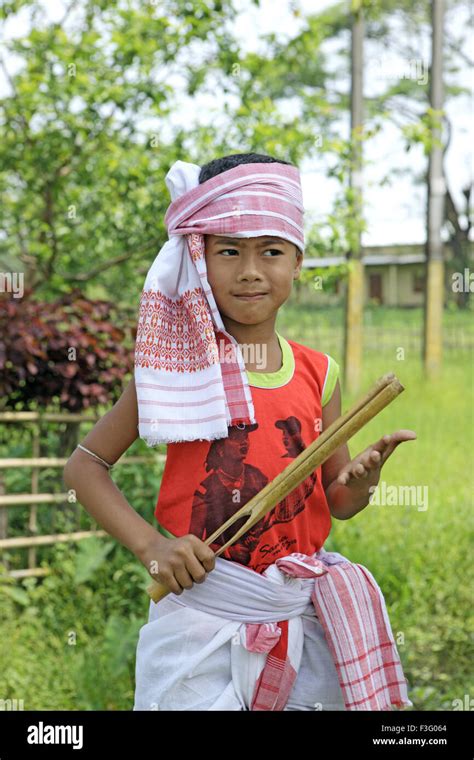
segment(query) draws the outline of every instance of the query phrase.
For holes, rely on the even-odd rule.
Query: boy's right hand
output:
[[[171,592],[180,595],[183,590],[192,588],[194,582],[202,583],[215,566],[215,554],[204,542],[192,534],[170,539],[158,534],[156,538],[138,558],[146,568],[153,579],[167,586]]]

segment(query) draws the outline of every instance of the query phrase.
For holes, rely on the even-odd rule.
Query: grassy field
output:
[[[389,610],[393,631],[411,689],[410,695],[416,709],[449,710],[468,703],[474,692],[472,670],[474,617],[473,612],[474,575],[471,561],[474,521],[472,458],[474,447],[474,375],[473,352],[445,351],[443,371],[437,380],[428,382],[424,376],[418,353],[407,345],[404,360],[397,359],[397,349],[404,346],[408,328],[420,330],[421,314],[418,309],[368,309],[365,315],[366,324],[389,330],[390,340],[372,345],[365,339],[362,390],[367,390],[377,377],[392,370],[406,387],[404,393],[350,442],[352,457],[383,435],[401,428],[414,429],[418,440],[400,445],[384,467],[381,479],[389,486],[418,486],[420,494],[427,494],[427,508],[420,502],[416,505],[397,504],[370,505],[350,521],[333,521],[333,528],[324,548],[335,550],[368,567],[382,588]],[[287,337],[332,354],[342,367],[342,340],[335,340],[328,348],[323,342],[326,329],[341,325],[342,310],[308,312],[306,308],[292,304],[280,314],[279,330]],[[444,325],[472,335],[472,320],[468,313],[445,312]],[[356,399],[343,394],[343,412]]]
[[[410,688],[409,694],[416,710],[441,710],[464,709],[474,694],[472,675],[472,593],[474,586],[472,563],[473,514],[472,475],[474,379],[472,353],[445,353],[443,371],[438,380],[426,382],[417,356],[410,352],[404,360],[397,360],[393,350],[368,352],[364,358],[363,391],[385,372],[394,371],[405,386],[405,392],[350,442],[352,456],[386,433],[402,428],[414,429],[419,439],[400,445],[382,470],[382,480],[391,485],[427,487],[427,505],[370,505],[349,521],[336,521],[324,548],[337,551],[369,568],[385,596],[396,641]],[[5,664],[0,674],[0,699],[23,700],[24,709],[132,709],[135,647],[140,626],[146,622],[148,601],[145,591],[149,575],[129,552],[112,540],[89,539],[76,547],[62,546],[55,549],[51,559],[52,574],[45,578],[16,581],[0,576],[0,661]],[[154,472],[117,471],[117,482],[131,503],[151,521],[161,473],[159,466]],[[288,337],[327,352],[325,345],[314,345],[315,313],[297,319],[291,309],[282,315],[278,329]],[[343,410],[354,400],[343,394]]]
[[[308,328],[312,331],[319,326],[326,327],[342,327],[344,314],[342,305],[330,305],[319,306],[314,304],[313,297],[309,291],[304,293],[303,297],[298,301],[293,293],[278,313],[278,319],[281,325],[282,321],[288,329],[297,328],[298,330]],[[423,323],[423,310],[420,306],[407,308],[382,306],[368,304],[364,310],[364,325],[368,326],[372,325],[381,327],[394,328],[410,327],[420,328]],[[443,324],[445,328],[473,329],[472,310],[462,310],[450,305],[443,313]]]
[[[466,356],[451,356],[441,378],[435,383],[425,382],[417,362],[392,362],[382,355],[368,362],[364,371],[364,388],[369,387],[375,378],[387,371],[393,370],[405,386],[405,392],[351,441],[350,448],[352,457],[386,433],[402,428],[414,429],[418,440],[399,445],[383,469],[381,479],[389,485],[426,487],[427,502],[408,505],[400,504],[370,505],[350,521],[335,521],[326,548],[331,548],[368,567],[383,590],[389,609],[393,631],[412,691],[411,698],[417,709],[451,709],[468,695],[473,696],[472,662],[473,648],[473,597],[474,581],[472,565],[473,519],[472,459],[473,443],[473,366]],[[347,408],[349,399],[345,396],[343,408]]]

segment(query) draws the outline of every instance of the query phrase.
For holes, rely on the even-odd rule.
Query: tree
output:
[[[439,372],[442,358],[442,315],[444,304],[444,273],[443,244],[441,234],[445,196],[445,185],[443,173],[443,156],[440,126],[436,127],[429,155],[427,221],[427,283],[425,292],[424,349],[424,364],[426,373],[431,377]],[[430,95],[431,107],[435,114],[441,114],[443,107],[443,46],[444,0],[433,0],[432,9],[432,56],[430,72]]]
[[[356,393],[360,388],[363,342],[364,270],[362,261],[360,228],[357,228],[355,234],[350,237],[350,248],[347,256],[350,265],[345,304],[344,357],[344,384],[349,392]],[[350,185],[353,196],[354,216],[357,221],[362,215],[362,149],[363,119],[363,64],[364,28],[363,5],[359,0],[353,0],[353,17],[351,41],[351,160]]]
[[[348,251],[354,224],[354,199],[347,182],[350,161],[350,141],[340,137],[348,132],[349,96],[348,81],[351,19],[345,3],[338,3],[318,14],[299,15],[301,30],[288,41],[275,34],[261,34],[264,51],[243,54],[230,25],[237,15],[233,2],[170,0],[123,5],[115,0],[85,0],[78,9],[70,2],[60,23],[46,22],[39,2],[0,0],[3,18],[12,18],[21,8],[31,11],[32,30],[6,47],[25,62],[21,72],[9,75],[12,93],[0,101],[0,185],[4,199],[0,214],[5,237],[0,239],[0,261],[27,269],[27,282],[42,297],[53,298],[78,286],[91,297],[119,297],[121,302],[136,303],[146,270],[167,236],[162,220],[170,198],[163,177],[177,158],[201,163],[226,152],[255,150],[272,153],[297,163],[316,158],[341,188],[331,213],[317,219],[318,230],[324,230],[328,251],[336,236]],[[429,0],[385,0],[375,3],[364,0],[366,43],[374,54],[393,47],[409,57],[416,44],[409,35],[427,23]],[[366,97],[365,141],[388,119],[395,121],[411,146],[424,137],[427,89],[403,76],[378,97]],[[184,89],[189,98],[189,118],[184,126],[175,126],[175,93]],[[452,67],[465,56],[463,40],[447,36],[447,63]],[[208,95],[213,104],[206,114],[196,109],[200,97]],[[446,83],[447,99],[463,92],[457,85]],[[460,0],[451,0],[451,9],[466,5]],[[394,20],[403,25],[403,34],[393,27]],[[258,0],[248,0],[248,6],[258,5]]]
[[[348,81],[351,19],[346,3],[338,3],[320,13],[308,15],[300,32],[290,40],[283,42],[275,35],[265,35],[266,53],[250,54],[238,63],[237,87],[243,106],[239,111],[237,122],[229,125],[228,136],[248,140],[248,134],[263,149],[270,145],[279,147],[290,160],[319,157],[321,165],[326,165],[328,177],[338,178],[340,192],[335,205],[339,219],[344,221],[346,250],[352,250],[353,240],[365,226],[358,212],[358,198],[351,188],[347,189],[347,177],[352,170],[351,145],[339,137],[349,112],[349,91],[340,84]],[[364,130],[359,136],[366,155],[370,153],[370,138],[388,121],[397,126],[408,151],[421,144],[427,157],[436,138],[439,115],[429,102],[429,77],[425,75],[425,63],[422,56],[423,43],[429,36],[431,3],[426,0],[363,0],[367,63],[377,67],[389,53],[397,54],[405,65],[399,75],[391,78],[380,93],[366,95]],[[459,30],[451,23],[444,38],[445,102],[468,92],[458,81],[458,73],[471,63],[468,51],[470,21],[468,4],[463,0],[447,0],[447,20],[466,12],[466,22]],[[454,201],[456,188],[451,188],[445,170],[446,208],[442,226],[448,230],[461,271],[471,261],[468,257],[470,228],[461,215],[463,209]],[[326,219],[318,220],[319,227],[331,227],[336,216],[335,210]],[[388,182],[401,171],[397,168],[388,168],[383,182]],[[326,237],[329,251],[334,236],[332,227]],[[331,42],[331,55],[327,56],[325,44]],[[347,350],[358,343],[347,339]],[[414,183],[420,180],[409,167]],[[465,187],[462,194],[467,197],[471,191]],[[347,371],[351,360],[346,357]]]
[[[88,0],[79,4],[70,1],[60,22],[49,21],[42,3],[22,0],[1,0],[0,16],[11,21],[19,11],[31,13],[31,28],[26,35],[5,42],[5,48],[23,61],[21,69],[12,75],[3,57],[0,61],[11,91],[0,100],[0,187],[3,199],[0,209],[0,224],[5,234],[0,240],[0,259],[8,258],[9,266],[25,270],[26,284],[41,298],[52,298],[78,287],[89,295],[135,301],[151,261],[166,239],[163,217],[170,198],[163,179],[173,161],[183,157],[184,130],[170,131],[176,78],[199,90],[199,74],[207,57],[215,57],[218,49],[233,50],[233,42],[226,25],[235,15],[232,3],[215,0],[167,0],[132,4],[109,0]]]

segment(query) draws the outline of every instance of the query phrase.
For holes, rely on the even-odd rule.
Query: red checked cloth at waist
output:
[[[368,569],[352,562],[338,553],[321,549],[312,556],[294,553],[278,560],[261,575],[237,563],[217,558],[215,568],[202,584],[194,584],[193,588],[167,597],[178,604],[204,613],[203,624],[209,614],[224,618],[222,625],[232,642],[241,644],[242,652],[267,653],[267,656],[241,662],[233,671],[235,692],[252,694],[250,710],[284,710],[300,666],[304,637],[301,616],[311,603],[322,626],[334,661],[347,710],[390,710],[394,707],[413,706],[407,695],[407,684],[393,636],[382,592]],[[149,639],[144,631],[137,658],[137,685],[156,680],[152,673],[144,673],[160,656],[156,647],[162,646],[150,630]],[[136,701],[144,705],[151,700],[145,687]],[[191,657],[188,669],[193,670],[198,659]],[[182,650],[183,643],[176,641],[177,652]],[[150,603],[151,608],[157,608],[159,621],[159,604]],[[166,647],[173,648],[173,641],[167,640]],[[188,677],[181,674],[173,674],[173,678]],[[183,631],[176,631],[176,637],[184,636]],[[250,677],[253,683],[244,683]],[[197,618],[193,626],[201,623]],[[161,690],[167,684],[159,684]]]
[[[392,706],[412,705],[407,696],[407,685],[392,633],[382,592],[366,567],[348,561],[333,563],[323,553],[320,559],[296,553],[276,561],[278,569],[293,578],[308,578],[317,576],[311,595],[311,600],[324,631],[337,671],[347,710],[390,710]],[[267,661],[255,689],[251,710],[282,710],[287,701],[297,674],[292,667],[288,635],[288,620],[277,623],[258,625],[247,624],[247,648],[251,651],[268,651]]]

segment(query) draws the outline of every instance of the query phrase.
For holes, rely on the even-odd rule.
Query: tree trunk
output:
[[[357,393],[361,383],[363,310],[364,302],[364,270],[362,262],[361,241],[359,223],[362,213],[362,135],[363,113],[363,48],[364,26],[362,5],[358,4],[354,9],[351,46],[351,137],[352,153],[350,183],[354,197],[354,215],[357,233],[350,238],[350,247],[347,258],[350,262],[345,305],[344,358],[344,387],[350,393]]]
[[[444,302],[444,265],[441,232],[444,217],[445,185],[442,162],[443,156],[442,146],[437,142],[441,140],[441,128],[436,127],[433,131],[433,138],[429,157],[428,176],[427,239],[426,251],[427,255],[427,283],[425,293],[424,326],[424,368],[426,376],[435,376],[440,372],[442,361],[442,321]],[[430,107],[439,113],[443,107],[443,32],[444,0],[432,0],[432,57],[430,77]]]

